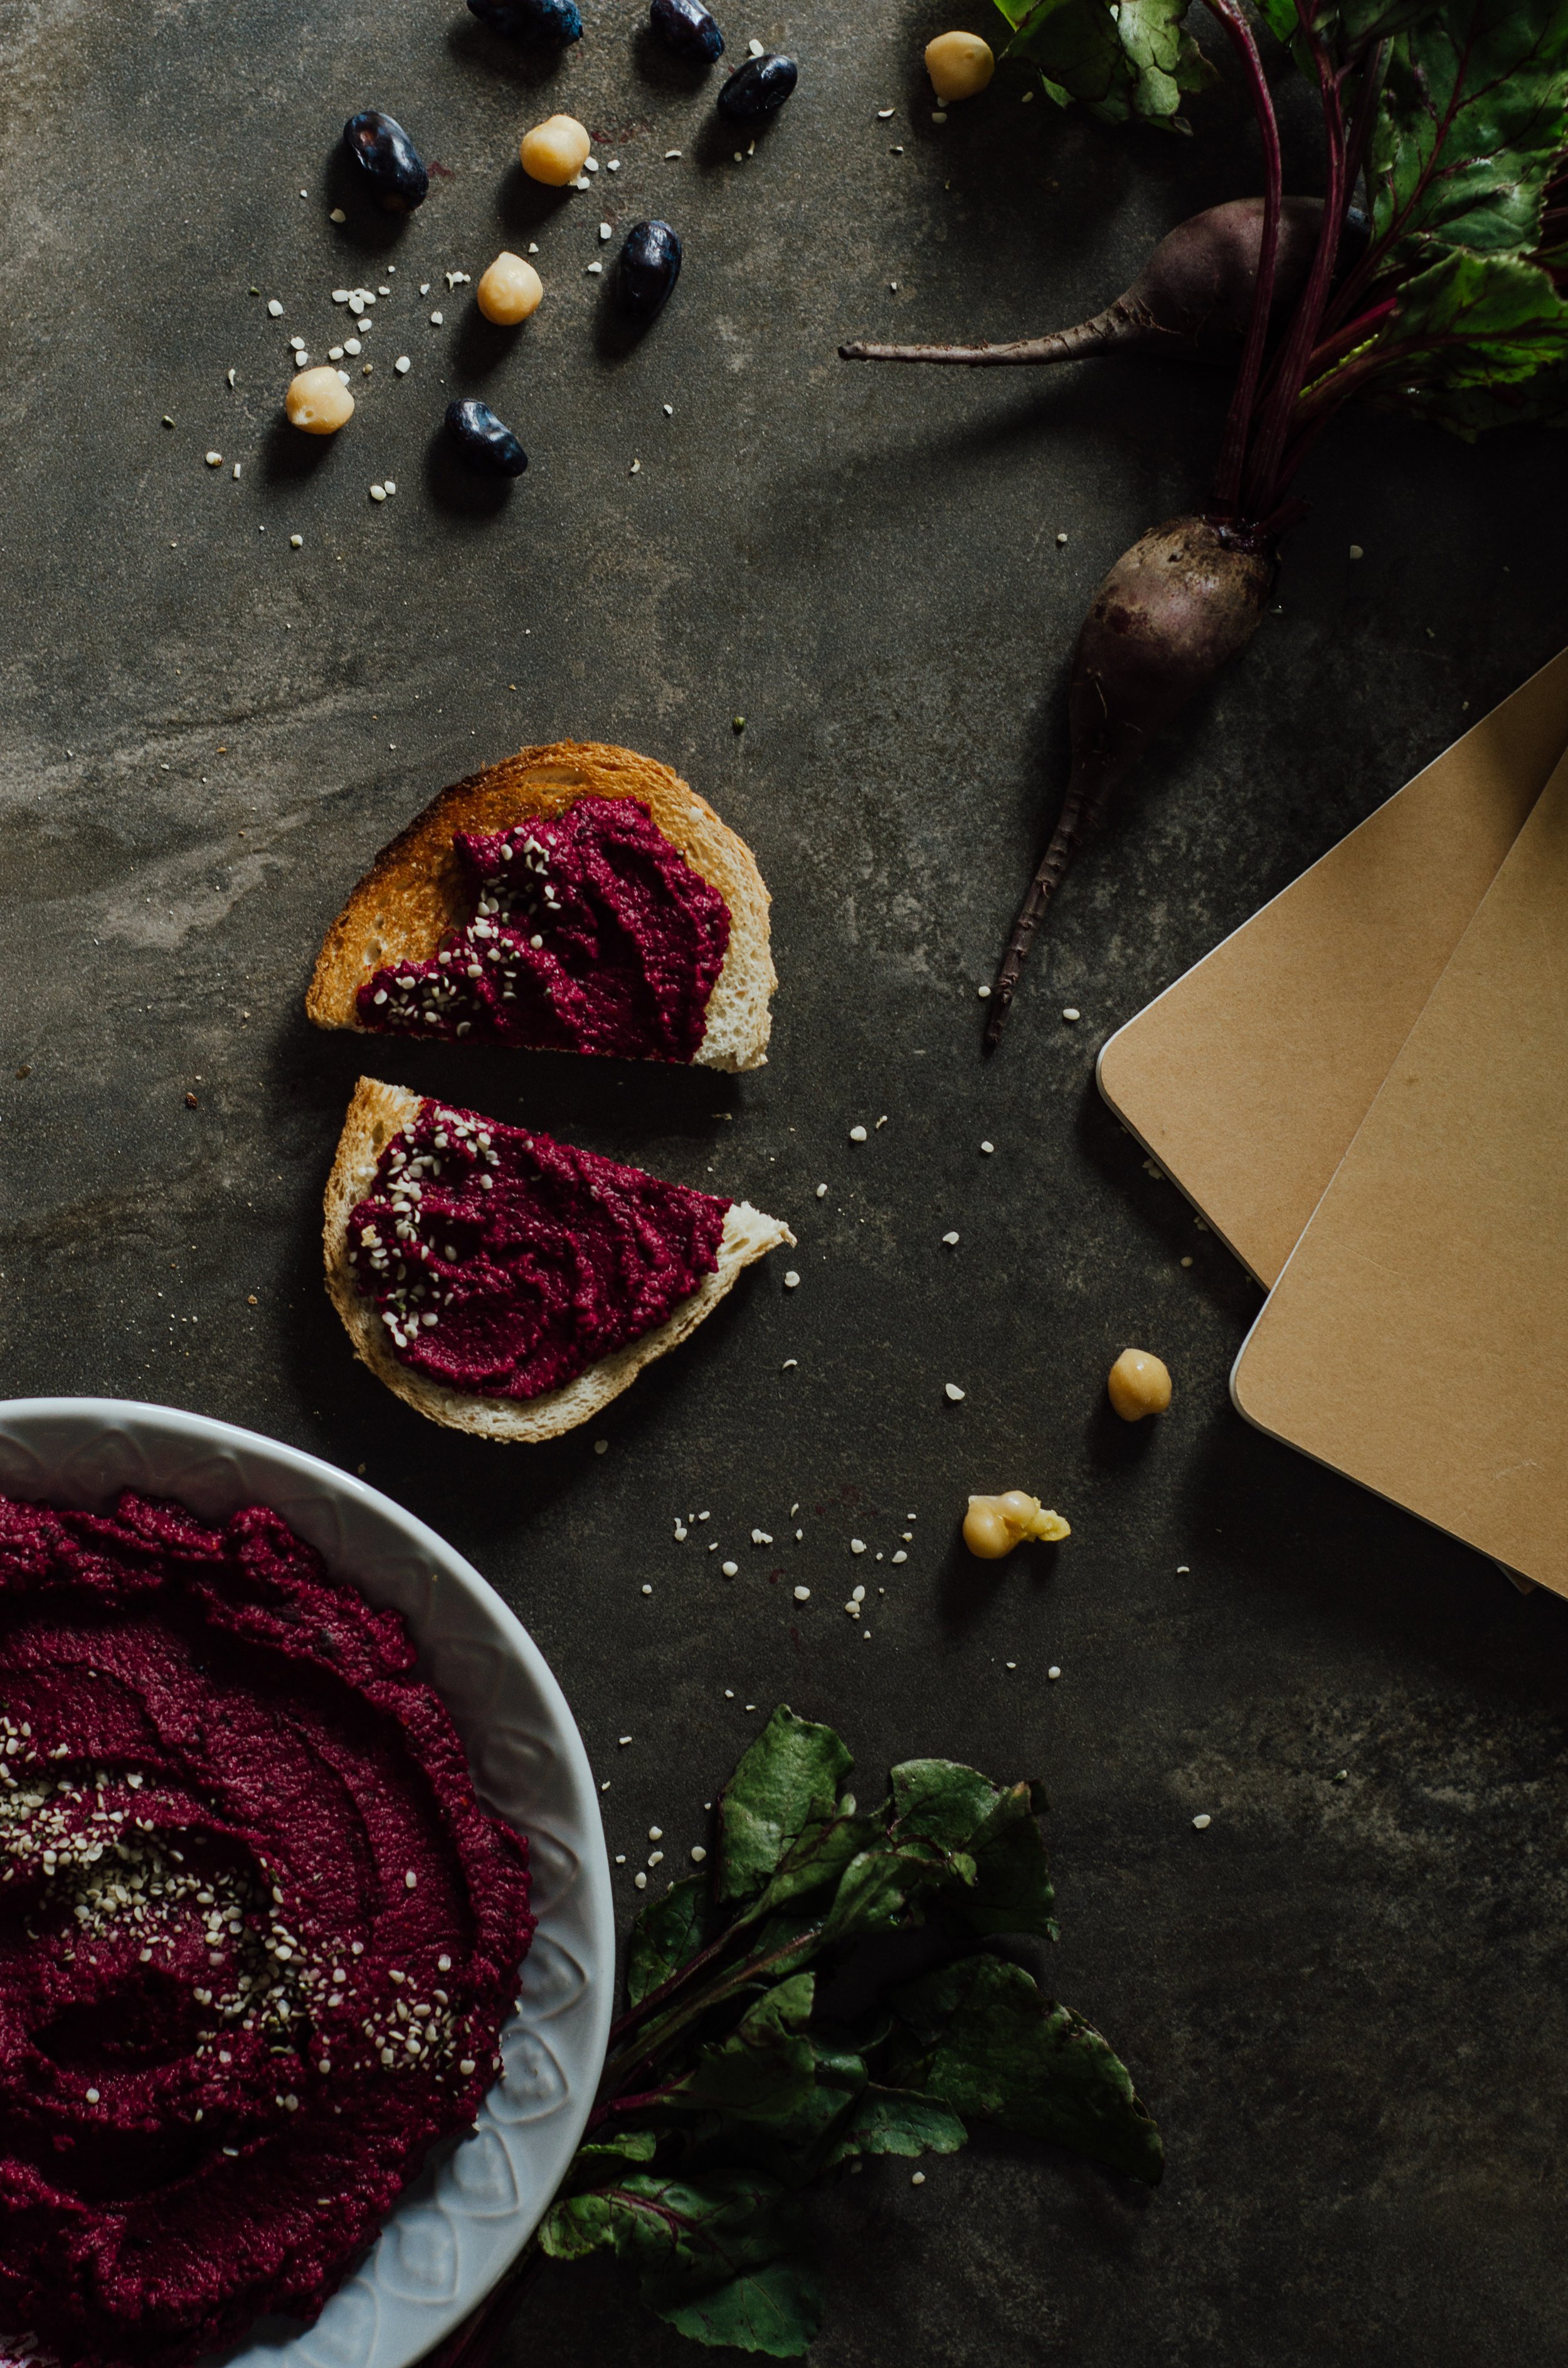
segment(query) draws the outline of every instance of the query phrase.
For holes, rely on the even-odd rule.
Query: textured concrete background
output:
[[[839,1725],[872,1777],[894,1756],[942,1751],[1048,1782],[1064,1934],[1048,1978],[1119,2046],[1165,2130],[1170,2174],[1153,2198],[1040,2150],[978,2145],[914,2191],[896,2170],[845,2182],[818,2215],[833,2290],[822,2368],[992,2362],[1498,2364],[1561,2357],[1568,2332],[1561,2133],[1564,2098],[1562,1608],[1244,1429],[1224,1388],[1256,1293],[1096,1101],[1092,1059],[1107,1035],[1562,642],[1562,447],[1524,432],[1476,450],[1368,416],[1335,430],[1256,643],[1140,783],[1064,894],[998,1061],[981,1065],[976,983],[988,977],[1062,774],[1064,666],[1092,585],[1136,533],[1201,493],[1223,384],[1129,365],[1022,378],[848,370],[833,354],[846,335],[1015,334],[1075,319],[1122,287],[1155,234],[1198,205],[1255,187],[1248,125],[1221,91],[1187,142],[1103,131],[1008,86],[934,128],[917,57],[942,12],[903,2],[724,23],[799,54],[800,94],[743,165],[710,134],[710,92],[648,49],[632,0],[591,0],[588,39],[549,74],[520,65],[454,7],[266,0],[0,0],[4,662],[0,1386],[152,1396],[256,1426],[367,1474],[472,1554],[548,1651],[604,1772],[611,1849],[633,1853],[652,1820],[683,1856],[715,1786],[775,1700]],[[497,1451],[426,1428],[356,1368],[319,1285],[318,1196],[361,1048],[304,1026],[301,996],[322,930],[371,853],[444,782],[531,739],[619,739],[675,763],[753,843],[773,891],[780,990],[770,1065],[741,1082],[514,1055],[375,1046],[370,1069],[778,1209],[798,1230],[802,1288],[786,1296],[778,1258],[599,1426],[545,1451]],[[544,2364],[690,2360],[606,2271],[548,2279],[510,2356]],[[334,283],[386,282],[350,429],[308,450],[278,425],[291,330],[324,355]],[[336,129],[362,104],[394,111],[443,169],[406,227],[330,226]],[[687,259],[668,313],[631,353],[605,327],[597,222],[671,219]],[[496,506],[465,495],[430,455],[444,403],[481,390],[520,431],[533,466]],[[1038,1488],[1075,1527],[1057,1556],[983,1568],[954,1549],[967,1490]],[[520,126],[563,104],[623,163],[584,197],[536,190],[512,164]],[[534,236],[548,298],[520,337],[494,336],[440,276]],[[1102,1405],[1104,1368],[1128,1339],[1157,1349],[1176,1376],[1170,1417],[1128,1433]],[[853,1577],[886,1585],[865,1643],[838,1608]],[[769,1554],[744,1542],[801,1503],[806,1543]],[[887,1554],[914,1527],[908,1565],[850,1563],[851,1530]],[[743,1564],[728,1586],[700,1545],[716,1532]],[[712,1520],[681,1548],[671,1517],[707,1508]]]

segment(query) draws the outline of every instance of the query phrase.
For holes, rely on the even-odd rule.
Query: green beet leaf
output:
[[[910,2157],[927,2152],[950,2155],[968,2142],[964,2124],[949,2107],[918,2093],[870,2084],[858,2099],[824,2156],[823,2168],[829,2169],[858,2156],[893,2156]]]
[[[1400,291],[1398,310],[1364,359],[1391,387],[1504,388],[1560,366],[1568,348],[1568,308],[1546,273],[1517,258],[1474,256],[1455,249],[1408,282]]]
[[[1040,69],[1053,96],[1099,106],[1131,80],[1115,26],[1105,0],[1038,0],[1018,18],[1007,8],[1004,12],[1015,25],[1015,34],[1004,55],[1030,61]]]
[[[572,2260],[604,2247],[638,2266],[642,2299],[659,2316],[696,2340],[790,2358],[803,2353],[819,2327],[824,2305],[820,2280],[802,2252],[800,2226],[778,2183],[756,2172],[718,2170],[699,2181],[633,2172],[616,2184],[552,2206],[540,2230],[543,2249],[554,2259]]]
[[[1007,2129],[1054,2141],[1127,2174],[1154,2184],[1162,2175],[1163,2155],[1156,2125],[1136,2095],[1128,2071],[1100,2035],[1069,2009],[1047,1999],[1023,1967],[982,1953],[937,1970],[896,1992],[892,2003],[914,2036],[900,2069],[904,2082],[962,2114],[983,2116]]]
[[[1526,381],[1493,386],[1387,386],[1374,389],[1371,399],[1381,406],[1400,409],[1444,427],[1468,442],[1495,427],[1540,422],[1561,427],[1568,426],[1568,360],[1538,371]]]
[[[691,2071],[665,2101],[689,2111],[710,2112],[748,2121],[782,2123],[804,2107],[816,2083],[816,2062],[812,2042],[805,2034],[814,1998],[814,1976],[803,1972],[778,1984],[749,2007],[728,2038],[704,2048]]]
[[[1394,41],[1368,161],[1375,241],[1391,241],[1391,260],[1419,265],[1423,245],[1433,243],[1492,255],[1522,254],[1539,239],[1546,184],[1568,136],[1568,0],[1450,0],[1450,4],[1426,12]]]
[[[1153,124],[1176,124],[1182,92],[1200,86],[1203,76],[1195,63],[1202,54],[1181,28],[1188,0],[1121,0],[1115,19],[1127,73],[1126,91],[1112,90],[1096,110],[1105,120],[1119,121],[1133,118]]]
[[[703,1875],[679,1879],[666,1893],[647,1904],[636,1920],[631,1933],[626,1976],[628,2006],[636,2006],[700,1952],[714,1933],[709,1883]]]
[[[784,1855],[757,1905],[757,1913],[768,1915],[836,1884],[846,1867],[862,1850],[881,1840],[885,1828],[880,1820],[847,1813],[841,1806],[840,1812],[825,1823],[809,1827]]]
[[[744,1756],[721,1796],[719,1813],[720,1857],[718,1896],[723,1902],[745,1900],[761,1892],[791,1848],[810,1828],[830,1823],[835,1813],[839,1782],[852,1764],[851,1755],[833,1729],[801,1719],[782,1704]]]

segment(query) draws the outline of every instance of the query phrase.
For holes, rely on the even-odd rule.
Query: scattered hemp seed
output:
[[[674,408],[672,404],[666,403],[662,405],[662,409],[665,417],[670,417],[674,416]]]
[[[982,1155],[990,1155],[994,1153],[995,1146],[990,1140],[982,1140],[979,1148]]]
[[[708,1854],[706,1848],[700,1845],[692,1846],[689,1854],[692,1863],[699,1865],[705,1861]]]
[[[960,1238],[960,1235],[955,1229],[944,1235],[941,1238],[944,1245],[949,1247],[957,1246]]]
[[[642,1594],[645,1597],[651,1597],[653,1591],[653,1588],[651,1584],[642,1584],[641,1590]]]
[[[328,218],[331,222],[336,225],[341,225],[345,223],[347,218],[345,210],[341,208],[335,208],[331,211]]]
[[[215,468],[222,465],[222,456],[218,450],[209,450],[205,457],[207,465],[210,468]]]
[[[894,1552],[892,1557],[892,1562],[895,1565],[904,1564],[908,1558],[906,1551],[901,1548]]]
[[[862,1124],[858,1124],[849,1129],[849,1141],[857,1143],[864,1143],[868,1138],[868,1129]]]
[[[794,1587],[793,1597],[797,1602],[805,1602],[810,1600],[811,1591],[809,1587],[801,1585]]]
[[[602,276],[603,266],[596,261],[586,266],[586,273],[590,276]]]
[[[429,316],[430,324],[438,326],[443,324],[443,313],[437,309],[432,311]]]
[[[877,110],[877,120],[881,121],[886,121],[892,119],[895,111],[892,107]]]
[[[746,718],[743,715],[737,714],[732,718],[732,730],[738,734],[746,729]]]
[[[610,223],[601,221],[598,229],[598,235],[601,243],[607,243],[613,237],[613,229]]]
[[[761,40],[754,37],[749,40],[748,48],[750,56],[756,58],[765,54],[765,47]]]
[[[630,1745],[633,1739],[630,1734],[618,1736],[618,1744],[623,1748]]]
[[[386,489],[383,484],[376,483],[369,487],[369,498],[378,504],[384,503],[386,497]]]
[[[780,1370],[787,1371],[798,1367],[798,1360],[792,1358],[785,1360]]]
[[[406,375],[412,367],[410,356],[403,355],[397,358],[393,366],[395,372],[401,375]]]
[[[793,1269],[788,1269],[784,1276],[783,1281],[785,1289],[793,1290],[799,1286],[801,1280],[799,1272]]]
[[[738,1575],[738,1564],[732,1560],[726,1560],[721,1565],[723,1576],[732,1578]]]
[[[1058,546],[1065,546],[1069,540],[1067,532],[1063,530],[1058,532],[1055,539]]]
[[[681,158],[684,151],[675,148],[665,152],[665,161],[677,160]]]
[[[948,119],[946,110],[935,109],[931,113],[930,119],[933,123],[938,125],[945,124]]]
[[[303,537],[298,534],[294,534],[290,537],[290,546],[293,549],[303,548]]]
[[[645,1872],[638,1871],[633,1877],[634,1887],[641,1891],[645,1889],[647,1885],[647,1875]]]
[[[1066,1007],[1062,1008],[1062,1017],[1064,1021],[1069,1023],[1075,1022],[1081,1018],[1081,1012],[1077,1007]]]
[[[594,1440],[594,1452],[597,1455],[602,1455],[608,1452],[609,1443],[607,1439]]]
[[[1193,1817],[1192,1824],[1196,1830],[1206,1830],[1211,1825],[1211,1818],[1209,1813],[1200,1813]]]
[[[267,309],[268,314],[275,319],[282,316],[284,310],[283,304],[276,298],[268,301]]]
[[[1348,556],[1352,562],[1360,561],[1365,556],[1363,547],[1358,544],[1353,543],[1349,546]]]
[[[1054,1681],[1060,1679],[1062,1672],[1059,1665],[1051,1665],[1048,1668],[1047,1674],[1048,1679]]]
[[[926,2176],[924,2172],[916,2171],[911,2175],[911,2185],[919,2186],[925,2184]]]
[[[956,1404],[963,1401],[967,1393],[954,1383],[950,1382],[945,1384],[945,1394],[949,1401]]]
[[[864,1554],[867,1550],[866,1542],[853,1536],[849,1542],[851,1554],[858,1556]]]
[[[977,989],[977,996],[979,999],[989,999],[993,991],[989,985],[981,985]]]

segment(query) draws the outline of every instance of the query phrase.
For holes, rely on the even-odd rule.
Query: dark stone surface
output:
[[[1152,2198],[1064,2157],[981,2145],[913,2190],[897,2171],[845,2182],[818,2214],[833,2289],[823,2368],[909,2362],[1500,2363],[1560,2357],[1564,2343],[1562,1608],[1259,1437],[1231,1413],[1224,1383],[1256,1293],[1098,1104],[1091,1067],[1102,1039],[1562,641],[1562,446],[1524,433],[1473,450],[1372,416],[1345,422],[1316,465],[1268,625],[1211,702],[1153,763],[1063,897],[998,1062],[980,1064],[978,1004],[1062,775],[1063,669],[1091,586],[1133,535],[1200,493],[1224,387],[1130,365],[1017,380],[843,368],[846,335],[1018,334],[1095,309],[1181,214],[1254,185],[1247,125],[1221,92],[1188,142],[1108,132],[996,87],[938,131],[916,67],[939,10],[825,8],[725,28],[800,56],[801,90],[742,166],[710,130],[710,88],[608,6],[553,69],[520,61],[457,9],[255,0],[15,0],[0,17],[6,356],[0,505],[7,621],[0,859],[5,916],[3,1387],[148,1395],[241,1420],[363,1470],[475,1557],[549,1652],[604,1772],[611,1847],[634,1858],[651,1820],[684,1856],[715,1786],[775,1699],[839,1725],[870,1772],[916,1749],[1047,1781],[1064,1928],[1050,1980],[1115,2040],[1165,2126],[1170,2175]],[[354,1366],[319,1285],[318,1197],[361,1047],[305,1027],[301,997],[322,929],[373,850],[447,780],[532,739],[619,739],[676,763],[752,842],[773,890],[780,988],[771,1064],[744,1081],[377,1044],[368,1067],[778,1209],[798,1229],[802,1288],[786,1295],[778,1259],[594,1429],[543,1452],[496,1451],[426,1428]],[[335,283],[386,283],[358,416],[335,441],[308,447],[278,425],[290,330],[324,356]],[[606,2271],[548,2280],[508,2357],[541,2363],[690,2360]],[[436,169],[417,217],[330,227],[337,127],[360,105],[393,111]],[[606,316],[597,227],[658,213],[680,230],[687,268],[653,334],[629,346]],[[953,1544],[968,1488],[1038,1487],[1075,1526],[1058,1554],[982,1568]],[[496,494],[445,473],[436,431],[453,393],[482,393],[523,436],[529,475]],[[564,104],[623,159],[584,197],[536,190],[511,163],[523,125]],[[440,276],[537,237],[547,299],[517,338],[492,334]],[[1164,1424],[1128,1433],[1102,1405],[1103,1371],[1129,1339],[1167,1358],[1178,1395]],[[865,1643],[839,1607],[852,1577],[886,1585]],[[915,1528],[907,1565],[850,1561],[851,1530],[889,1554]],[[712,1520],[680,1548],[671,1517],[707,1508]]]

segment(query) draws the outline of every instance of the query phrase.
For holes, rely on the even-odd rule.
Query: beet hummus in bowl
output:
[[[583,1746],[559,1688],[524,1630],[469,1564],[390,1500],[312,1457],[203,1417],[115,1400],[0,1403],[0,2354],[91,2368],[181,2368],[219,2355],[257,2368],[407,2368],[472,2311],[530,2235],[581,2138],[604,2052],[613,1982],[613,1917],[597,1801]]]

